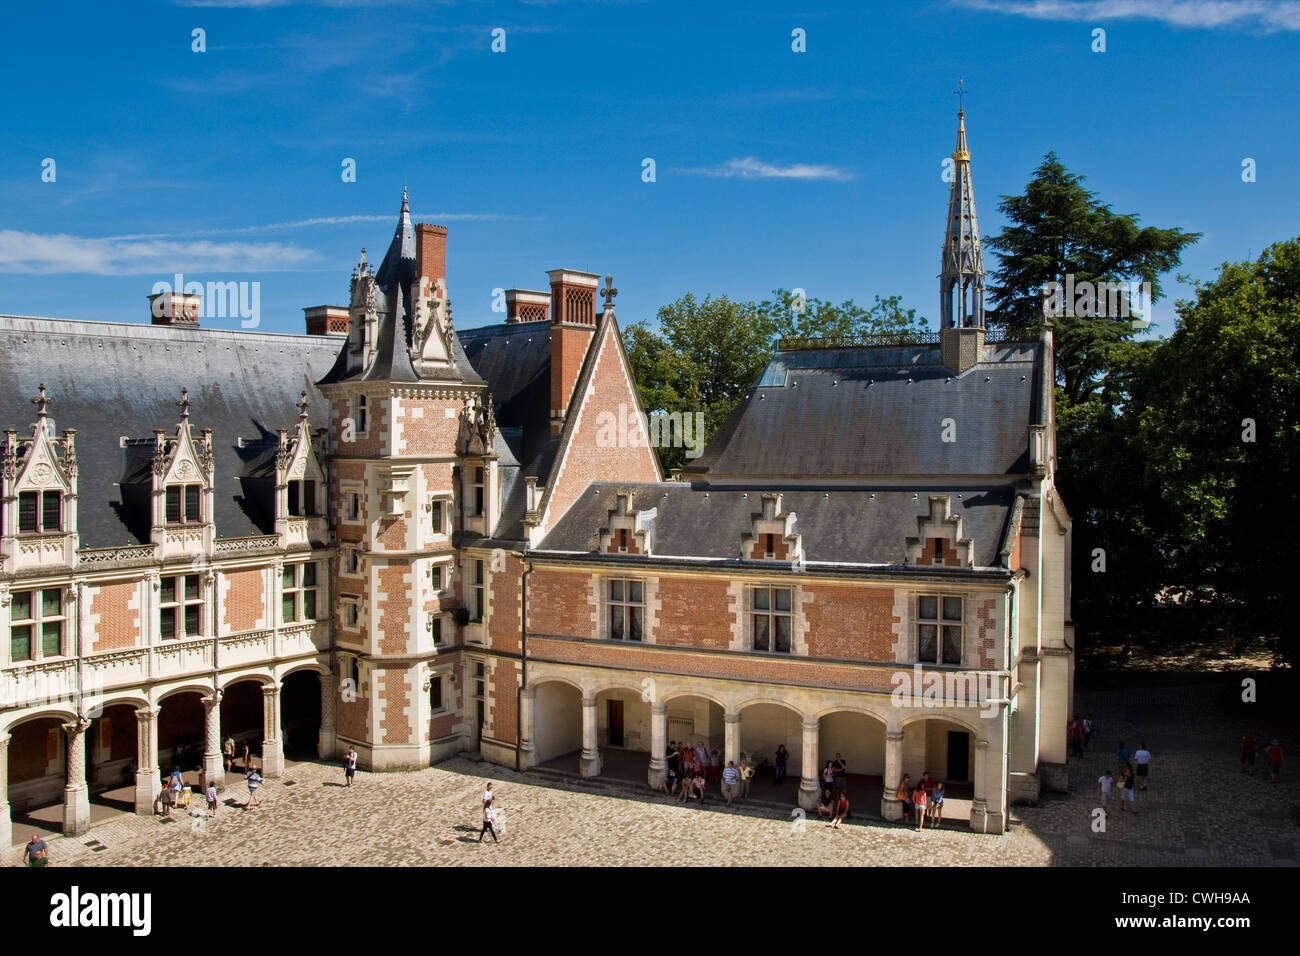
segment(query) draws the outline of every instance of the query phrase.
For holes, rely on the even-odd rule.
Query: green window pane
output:
[[[962,635],[960,626],[947,626],[943,626],[943,663],[957,665],[961,664]]]
[[[304,604],[304,620],[313,620],[317,617],[316,610],[316,600],[317,594],[315,590],[305,591],[303,596]]]
[[[26,625],[11,627],[11,661],[31,660],[31,625]]]
[[[189,575],[184,578],[185,596],[187,601],[199,600],[200,594],[200,579],[198,575]]]
[[[42,617],[57,617],[61,615],[61,592],[57,589],[46,589],[42,591]]]
[[[642,621],[643,609],[639,607],[632,607],[627,609],[628,623],[628,640],[642,641]]]
[[[282,619],[287,622],[297,620],[296,609],[296,602],[294,594],[284,594],[282,602]]]
[[[196,636],[202,633],[200,615],[201,607],[196,605],[192,605],[185,608],[185,630],[187,636]]]
[[[160,610],[160,635],[162,639],[168,640],[176,638],[176,609],[173,607],[165,607]]]
[[[287,588],[292,588],[295,582],[294,569],[294,565],[285,565],[282,571],[282,587]]]
[[[624,639],[624,607],[620,605],[615,605],[610,608],[610,636],[614,639]]]
[[[160,603],[174,603],[176,599],[176,579],[171,577],[166,577],[161,580],[160,599]]]
[[[61,654],[62,646],[62,622],[47,622],[42,625],[42,654],[46,657],[55,657]]]
[[[936,625],[924,624],[918,627],[918,651],[917,656],[919,661],[936,662],[937,643],[938,637]]]
[[[317,567],[315,563],[307,563],[302,566],[302,585],[305,587],[313,587],[317,584],[316,577],[316,569]]]
[[[12,595],[11,620],[24,620],[32,618],[32,592],[17,592]]]

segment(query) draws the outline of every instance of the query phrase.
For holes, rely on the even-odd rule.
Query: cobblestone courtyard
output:
[[[1076,702],[1080,712],[1091,711],[1099,729],[1085,758],[1071,762],[1071,794],[1045,796],[1040,806],[1015,808],[1016,823],[1007,835],[974,834],[963,827],[925,832],[868,818],[834,832],[812,818],[803,826],[775,807],[684,806],[641,788],[598,782],[544,780],[461,758],[413,773],[358,774],[355,788],[345,789],[338,764],[299,763],[261,789],[262,806],[245,811],[243,781],[224,790],[218,816],[209,822],[176,814],[172,821],[125,815],[98,825],[80,837],[50,840],[54,866],[229,865],[875,865],[1175,865],[1296,865],[1300,831],[1291,817],[1300,798],[1296,754],[1278,784],[1269,784],[1265,765],[1249,776],[1238,772],[1237,743],[1250,718],[1257,735],[1296,741],[1296,725],[1279,726],[1232,700],[1241,678],[1227,674],[1178,686],[1079,688]],[[1132,750],[1144,738],[1153,753],[1151,782],[1135,818],[1112,811],[1105,834],[1091,831],[1097,776],[1114,762],[1115,743],[1122,737]],[[477,843],[481,784],[491,778],[507,827],[500,845]],[[19,863],[21,850],[15,847],[3,858],[10,866]],[[15,839],[26,836],[15,821]]]

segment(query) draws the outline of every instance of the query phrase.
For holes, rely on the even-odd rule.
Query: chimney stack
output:
[[[306,334],[321,336],[347,336],[349,329],[349,311],[347,307],[337,306],[322,305],[304,308],[306,328]]]
[[[445,289],[446,270],[445,266],[447,227],[419,222],[415,227],[416,235],[416,251],[418,271],[419,276],[430,280],[430,288],[436,287],[441,280]]]
[[[507,310],[507,323],[517,323],[546,321],[549,316],[550,294],[531,290],[509,289],[504,292]]]
[[[562,429],[576,382],[592,340],[596,326],[595,295],[600,280],[597,274],[564,269],[549,270],[551,314],[550,342],[551,350],[551,435],[558,435]]]
[[[202,298],[202,293],[186,293],[173,291],[152,294],[148,297],[151,304],[151,324],[198,327],[198,319]]]

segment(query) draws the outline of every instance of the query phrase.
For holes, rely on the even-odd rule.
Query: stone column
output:
[[[1001,762],[994,759],[997,755],[990,753],[990,741],[986,738],[976,738],[975,745],[974,789],[970,819],[970,829],[985,833],[1002,833],[1006,825],[1005,798],[1005,787],[998,770]]]
[[[798,797],[800,806],[806,810],[816,810],[820,786],[818,761],[819,753],[819,720],[804,719],[802,726],[802,773]]]
[[[278,682],[262,687],[264,704],[264,737],[262,745],[262,760],[261,775],[267,779],[281,776],[284,764],[280,724],[280,687]]]
[[[86,762],[85,739],[90,722],[81,717],[62,726],[67,733],[67,745],[65,758],[66,774],[63,814],[63,832],[65,836],[80,834],[88,829],[90,820],[89,791],[86,779]]]
[[[221,746],[220,727],[220,703],[223,693],[217,689],[213,694],[203,699],[205,714],[205,748],[203,757],[202,788],[205,792],[209,783],[215,784],[218,790],[224,787],[225,779]]]
[[[890,727],[885,733],[885,768],[884,773],[881,812],[885,820],[898,821],[903,818],[903,806],[896,796],[902,773],[903,741],[903,732],[901,728]]]
[[[582,703],[582,749],[580,761],[580,774],[584,777],[599,776],[601,769],[597,738],[597,701],[595,697],[584,696]]]
[[[8,781],[7,777],[8,761],[7,749],[11,736],[3,733],[0,737],[0,852],[7,851],[12,841],[12,826],[10,812],[10,806],[7,800],[7,793]]]
[[[528,769],[536,764],[536,719],[535,702],[536,692],[535,688],[525,688],[520,691],[520,769]]]
[[[740,724],[741,716],[739,712],[726,712],[724,716],[724,745],[723,768],[729,760],[739,765],[740,759]]]
[[[334,760],[337,756],[337,725],[338,679],[334,674],[322,674],[320,679],[321,695],[321,723],[318,738],[318,757],[323,760]]]
[[[161,792],[161,783],[158,766],[158,719],[160,707],[141,707],[136,710],[137,722],[137,766],[135,792],[135,812],[141,815],[152,815],[155,801]]]
[[[651,756],[648,774],[648,784],[654,790],[662,786],[667,773],[666,753],[667,733],[667,703],[653,702],[651,709]]]

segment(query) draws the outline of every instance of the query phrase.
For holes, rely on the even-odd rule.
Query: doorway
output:
[[[609,699],[607,712],[608,744],[612,747],[621,747],[625,746],[624,735],[624,702],[620,699]]]
[[[947,779],[954,781],[969,781],[969,734],[965,732],[953,731],[947,731]]]

